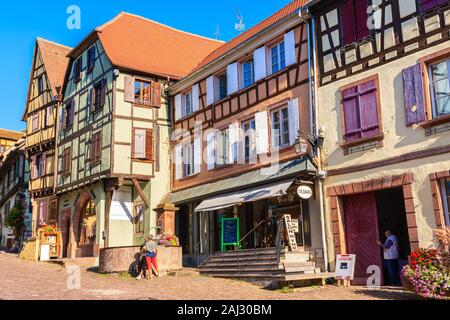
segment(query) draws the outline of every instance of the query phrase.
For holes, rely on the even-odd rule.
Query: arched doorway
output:
[[[95,202],[89,193],[84,193],[79,198],[76,205],[72,221],[73,238],[72,245],[75,249],[71,256],[80,257],[94,257],[98,255],[97,234],[97,219]]]

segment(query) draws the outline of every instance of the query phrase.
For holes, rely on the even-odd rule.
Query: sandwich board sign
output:
[[[352,280],[354,279],[356,255],[352,254],[348,254],[346,255],[337,255],[336,266],[335,278],[339,280]]]
[[[223,219],[222,220],[222,249],[223,253],[226,249],[226,246],[238,246],[239,248],[240,242],[240,219],[238,218],[225,218]]]
[[[289,243],[289,245],[292,251],[297,251],[297,243],[295,233],[294,224],[293,224],[291,215],[284,215],[284,220],[287,234]]]

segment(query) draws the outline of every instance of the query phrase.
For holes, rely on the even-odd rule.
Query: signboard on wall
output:
[[[336,270],[335,275],[336,279],[348,279],[353,280],[354,278],[355,266],[356,255],[352,254],[347,254],[349,255],[338,255],[336,261]]]
[[[110,214],[110,221],[132,221],[132,195],[131,188],[121,188],[121,189],[114,191],[111,205]]]
[[[240,219],[238,218],[226,218],[222,219],[222,251],[225,251],[225,247],[228,246],[239,246],[240,238]]]
[[[289,246],[293,252],[297,250],[297,243],[295,233],[294,226],[292,222],[292,218],[291,215],[284,215],[284,219],[286,230],[287,235],[288,237]]]

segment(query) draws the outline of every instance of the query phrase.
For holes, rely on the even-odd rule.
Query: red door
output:
[[[381,249],[376,242],[379,238],[377,212],[375,192],[359,194],[344,197],[344,221],[347,249],[347,254],[356,254],[355,277],[354,283],[365,285],[368,277],[367,268],[372,265],[378,265],[382,271]]]

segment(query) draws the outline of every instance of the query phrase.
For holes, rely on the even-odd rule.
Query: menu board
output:
[[[239,245],[239,240],[240,242],[239,236],[240,232],[239,223],[239,218],[230,218],[226,219],[222,219],[222,250],[225,250],[224,246],[231,245]]]

